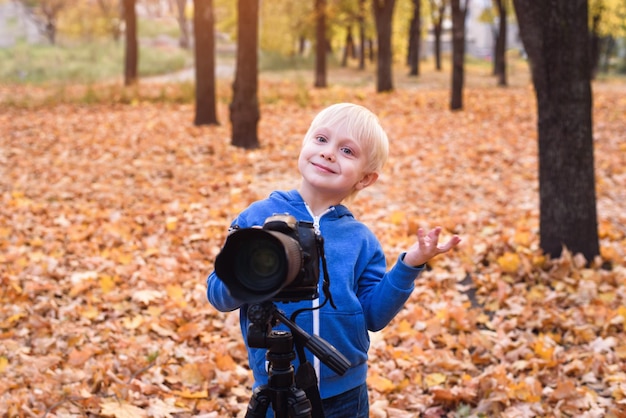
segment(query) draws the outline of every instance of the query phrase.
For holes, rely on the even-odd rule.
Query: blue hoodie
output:
[[[365,383],[367,375],[367,354],[370,344],[368,331],[378,331],[387,325],[401,309],[414,288],[414,281],[423,269],[406,265],[402,260],[404,253],[387,273],[385,257],[381,245],[373,233],[362,223],[356,220],[348,209],[342,205],[334,206],[316,220],[298,192],[293,190],[288,192],[275,191],[266,199],[253,203],[231,223],[241,228],[263,225],[266,218],[275,214],[289,213],[299,221],[314,221],[324,239],[324,249],[330,281],[330,292],[335,303],[336,310],[327,302],[319,311],[306,311],[297,316],[296,323],[308,333],[318,335],[332,345],[352,363],[345,375],[339,375],[321,363],[307,350],[307,360],[316,366],[322,400],[338,395]],[[244,340],[247,346],[247,305],[231,296],[223,282],[212,271],[207,280],[207,295],[210,302],[217,310],[225,312],[240,308],[240,324]],[[267,383],[268,376],[265,357],[266,349],[248,348],[249,364],[253,372],[256,386]],[[289,317],[293,311],[319,303],[306,300],[286,303],[276,302],[276,306]],[[323,277],[320,272],[320,298],[324,297],[321,288]],[[280,324],[273,329],[289,329]]]

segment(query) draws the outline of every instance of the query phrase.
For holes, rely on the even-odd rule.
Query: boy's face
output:
[[[336,196],[339,202],[354,192],[362,189],[373,183],[377,178],[377,173],[368,173],[364,171],[367,164],[367,154],[358,141],[353,138],[344,126],[319,126],[306,139],[301,150],[298,162],[298,167],[305,184],[319,192]]]

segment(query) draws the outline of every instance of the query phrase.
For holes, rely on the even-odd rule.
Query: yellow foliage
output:
[[[447,376],[445,374],[441,373],[431,373],[427,375],[426,374],[424,381],[427,387],[432,387],[437,386],[442,384],[447,380]]]
[[[383,393],[388,393],[394,390],[395,386],[393,382],[389,379],[385,377],[378,374],[373,374],[367,377],[367,382],[368,386],[377,391]]]
[[[508,252],[497,258],[497,263],[502,269],[505,273],[513,274],[517,272],[521,265],[521,260],[518,254],[509,252]]]

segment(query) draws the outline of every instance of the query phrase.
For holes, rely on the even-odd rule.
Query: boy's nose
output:
[[[333,153],[329,151],[325,151],[321,153],[321,157],[326,160],[330,161],[334,161],[335,160],[334,153]]]

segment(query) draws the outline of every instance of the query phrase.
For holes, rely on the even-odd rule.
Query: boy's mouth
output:
[[[335,174],[335,171],[323,165],[313,162],[311,162],[312,165],[318,169],[322,171],[330,173]]]

